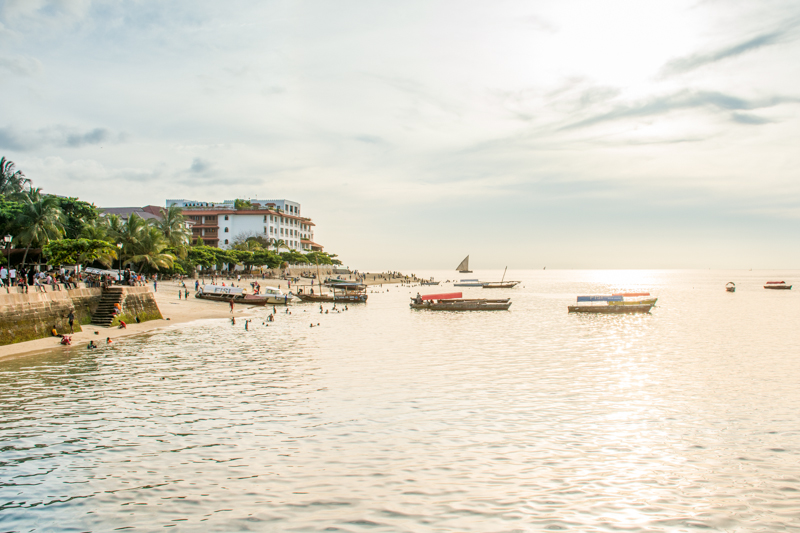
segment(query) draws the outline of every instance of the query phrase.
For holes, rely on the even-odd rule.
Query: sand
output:
[[[189,299],[178,298],[180,282],[174,281],[159,281],[155,297],[164,319],[138,323],[128,324],[126,329],[108,328],[90,324],[81,326],[83,331],[72,334],[72,346],[85,346],[93,339],[97,345],[105,344],[108,336],[115,342],[124,342],[124,337],[135,335],[199,320],[254,316],[261,307],[236,305],[232,315],[228,304],[194,298],[194,280],[187,280],[186,285],[189,290]],[[61,339],[57,337],[49,337],[0,347],[0,360],[8,359],[66,347],[60,344]],[[372,280],[373,274],[369,274],[365,284],[370,285],[401,282],[400,278],[388,279],[377,273],[378,279]],[[287,281],[283,280],[257,280],[263,286],[278,287],[287,292]],[[251,292],[250,280],[242,279],[241,285]],[[300,286],[309,286],[309,280],[303,280]],[[298,285],[292,283],[292,291]],[[212,281],[206,278],[207,284]],[[230,280],[225,282],[230,286]],[[152,288],[151,282],[147,285]]]

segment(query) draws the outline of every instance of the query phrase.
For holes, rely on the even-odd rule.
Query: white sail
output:
[[[469,271],[469,256],[467,256],[458,266],[456,270],[464,272],[465,271]]]

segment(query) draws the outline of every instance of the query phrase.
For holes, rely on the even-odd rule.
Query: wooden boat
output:
[[[506,268],[500,282],[487,282],[482,284],[482,288],[497,288],[501,289],[508,288],[512,288],[522,282],[517,281],[513,281],[505,282],[504,280],[507,270],[507,266]]]
[[[345,283],[326,283],[325,286],[331,289],[331,293],[319,293],[315,294],[302,292],[301,288],[294,296],[305,302],[320,302],[365,303],[368,297],[366,293],[366,285],[351,282]]]
[[[727,292],[735,292],[736,288],[735,287],[735,283],[733,282],[728,282],[725,287]]]
[[[462,298],[462,293],[458,293],[436,294],[423,296],[417,295],[410,304],[411,309],[423,309],[449,311],[477,311],[508,310],[511,304],[510,298],[502,299],[466,299]]]
[[[439,285],[440,283],[439,281],[435,281],[432,279],[428,281],[422,281],[420,284],[420,285],[427,286]]]
[[[764,289],[779,290],[791,290],[792,285],[788,285],[783,281],[768,281],[764,288]]]
[[[469,268],[469,255],[458,265],[457,270],[461,273],[472,273],[472,272]]]
[[[273,303],[268,295],[253,295],[245,294],[243,288],[217,286],[215,285],[205,285],[195,294],[195,298],[228,303],[232,301],[238,304],[261,306]],[[275,304],[288,302],[291,297],[285,294],[286,299],[278,302],[276,298]]]
[[[626,300],[622,294],[608,296],[578,296],[577,301],[578,305],[572,305],[568,306],[568,312],[607,314],[649,313],[658,298]],[[637,294],[645,294],[649,296],[649,293],[634,293]]]

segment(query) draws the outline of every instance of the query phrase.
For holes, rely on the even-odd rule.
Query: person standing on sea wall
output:
[[[8,288],[8,271],[5,266],[1,266],[3,267],[0,267],[0,283],[7,288]]]

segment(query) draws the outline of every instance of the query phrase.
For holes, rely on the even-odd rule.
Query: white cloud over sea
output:
[[[298,200],[318,225],[318,240],[356,266],[403,268],[416,266],[451,267],[469,252],[474,264],[489,267],[791,267],[799,264],[800,252],[785,248],[800,228],[800,149],[800,3],[785,1],[542,2],[190,1],[8,0],[0,5],[0,151],[48,192],[76,195],[104,206],[162,204],[166,198],[286,197]]]

